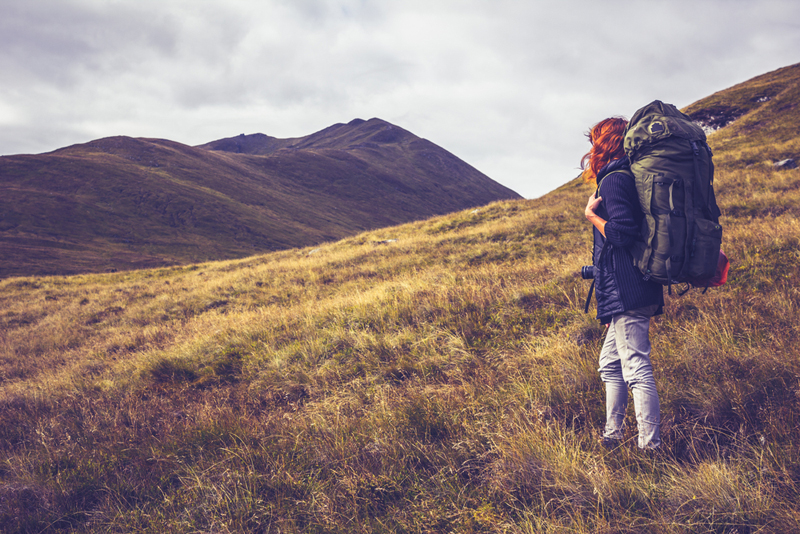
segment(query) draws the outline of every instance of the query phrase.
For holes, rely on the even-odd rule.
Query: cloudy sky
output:
[[[800,62],[800,2],[794,0],[131,0],[0,0],[0,155],[43,152],[112,135],[168,138],[191,146],[242,133],[262,133],[280,138],[304,136],[336,123],[379,116],[445,148],[499,182],[530,198],[538,197],[576,176],[579,158],[589,146],[583,135],[591,124],[610,115],[630,116],[637,108],[657,98],[682,107],[719,90],[780,67]]]

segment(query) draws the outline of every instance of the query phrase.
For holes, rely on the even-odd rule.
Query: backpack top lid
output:
[[[692,141],[706,141],[706,136],[702,128],[693,122],[689,117],[678,110],[674,105],[655,100],[637,111],[633,116],[625,130],[624,143],[625,153],[632,159],[638,150],[644,146],[653,144],[661,140],[672,136],[686,139]]]

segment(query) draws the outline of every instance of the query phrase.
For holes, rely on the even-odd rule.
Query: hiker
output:
[[[590,197],[585,209],[585,216],[594,225],[593,270],[598,319],[608,328],[599,359],[599,371],[606,390],[606,423],[601,442],[607,448],[615,448],[622,440],[629,387],[632,392],[638,428],[638,446],[643,449],[654,449],[660,446],[660,416],[659,399],[650,360],[649,326],[651,317],[664,311],[663,285],[645,279],[634,263],[630,248],[639,235],[643,216],[633,178],[629,173],[617,171],[629,168],[629,161],[623,149],[623,140],[627,121],[622,118],[608,118],[595,125],[587,135],[593,147],[581,160],[584,181],[598,185],[597,192]]]

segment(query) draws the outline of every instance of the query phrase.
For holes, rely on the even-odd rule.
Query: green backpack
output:
[[[641,238],[632,249],[635,262],[645,277],[669,286],[680,283],[702,286],[714,276],[720,256],[722,229],[719,223],[720,212],[717,206],[713,188],[714,170],[711,151],[707,144],[704,131],[673,105],[657,100],[635,112],[625,131],[624,149],[629,158],[641,206],[645,215],[641,230]]]

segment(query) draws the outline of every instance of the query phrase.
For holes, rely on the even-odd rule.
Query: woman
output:
[[[638,429],[638,447],[650,449],[660,446],[660,417],[659,400],[650,360],[649,326],[651,316],[663,312],[663,286],[651,281],[645,281],[634,263],[630,248],[637,239],[643,217],[628,159],[623,150],[623,138],[627,120],[620,118],[608,118],[595,125],[588,134],[592,147],[582,160],[583,175],[586,182],[598,184],[597,192],[590,197],[584,215],[593,225],[594,239],[593,258],[598,320],[609,327],[600,355],[599,370],[606,389],[606,423],[602,439],[603,445],[610,448],[617,446],[623,437],[624,421],[628,398],[628,387],[632,391]]]

